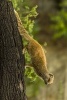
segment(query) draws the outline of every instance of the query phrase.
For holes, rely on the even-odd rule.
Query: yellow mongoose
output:
[[[44,79],[45,84],[49,84],[53,83],[54,78],[53,74],[49,73],[48,69],[47,68],[46,57],[43,49],[41,45],[35,40],[30,36],[23,26],[19,16],[17,12],[14,10],[17,20],[18,24],[18,29],[21,35],[28,41],[27,50],[30,55],[32,62],[32,64],[37,74],[41,77],[42,77],[43,81]]]

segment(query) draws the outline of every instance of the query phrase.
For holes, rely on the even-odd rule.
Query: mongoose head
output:
[[[47,84],[48,86],[48,84],[52,84],[54,80],[54,75],[50,73],[48,75],[44,77],[44,81],[46,85]]]
[[[45,73],[44,69],[42,72],[42,70],[38,71],[40,70],[35,70],[38,75],[39,76],[43,79],[46,85],[51,84],[53,83],[54,79],[54,75],[53,74],[48,72],[47,70]],[[43,71],[44,71],[44,72],[43,73]]]

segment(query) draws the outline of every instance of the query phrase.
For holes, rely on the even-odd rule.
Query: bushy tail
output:
[[[30,41],[32,38],[25,29],[19,16],[16,10],[14,10],[17,20],[18,24],[18,29],[21,35],[22,36],[28,41]]]

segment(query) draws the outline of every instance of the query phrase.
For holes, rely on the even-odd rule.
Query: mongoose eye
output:
[[[54,77],[54,75],[50,73],[51,74],[49,74],[52,79]]]

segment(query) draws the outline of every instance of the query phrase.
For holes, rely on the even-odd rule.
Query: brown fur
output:
[[[46,82],[44,83],[49,84],[53,83],[54,78],[53,74],[49,73],[48,69],[47,68],[46,57],[43,49],[41,45],[29,35],[23,26],[19,16],[17,12],[15,11],[14,10],[18,23],[18,29],[21,35],[25,37],[24,38],[28,41],[28,45],[27,48],[28,52],[30,55],[31,56],[32,64],[37,74],[41,77],[42,77],[42,79]]]

